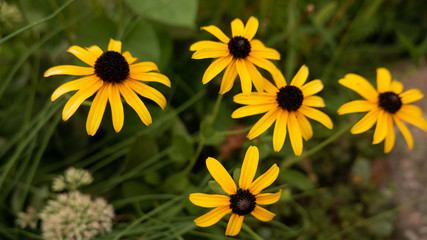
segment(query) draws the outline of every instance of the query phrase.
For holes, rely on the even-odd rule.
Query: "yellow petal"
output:
[[[413,149],[413,138],[411,133],[404,123],[397,117],[395,116],[393,116],[394,121],[402,134],[404,137],[408,145],[409,149]]]
[[[399,95],[403,104],[406,104],[414,102],[419,100],[423,98],[424,97],[420,90],[416,89],[410,89],[412,90],[408,90],[400,94]]]
[[[133,73],[144,73],[152,71],[156,71],[158,72],[159,70],[157,66],[154,62],[150,62],[146,61],[148,62],[141,62],[134,64],[130,65],[130,72]]]
[[[343,114],[359,112],[365,112],[370,111],[376,108],[377,108],[377,104],[364,100],[356,100],[347,103],[343,105],[337,110],[338,114],[342,115]]]
[[[189,197],[189,200],[194,204],[201,207],[210,208],[225,206],[230,206],[230,199],[228,196],[216,194],[193,193],[192,193]]]
[[[313,130],[311,125],[307,118],[302,114],[298,112],[295,112],[296,117],[300,127],[301,133],[304,139],[307,141],[313,136]]]
[[[231,212],[231,210],[229,206],[224,206],[222,207],[218,207],[201,216],[194,220],[195,224],[200,227],[208,227],[213,225],[219,221],[222,217]]]
[[[239,181],[239,185],[242,190],[247,190],[252,183],[253,179],[255,176],[258,165],[259,159],[259,152],[257,147],[255,146],[250,146],[247,151],[244,158],[241,170]]]
[[[248,116],[255,115],[267,112],[272,109],[277,107],[277,104],[275,103],[271,104],[259,105],[254,105],[244,106],[237,109],[232,113],[231,117],[234,118],[240,118]]]
[[[71,46],[67,51],[71,53],[78,58],[84,62],[90,65],[90,66],[94,66],[97,59],[97,56],[85,49],[81,47],[77,46]]]
[[[303,105],[297,110],[301,113],[307,117],[311,119],[315,120],[319,122],[329,129],[331,129],[333,128],[333,124],[331,118],[330,120],[329,116],[322,112],[314,108],[308,107]]]
[[[228,50],[229,49],[215,49],[205,48],[207,49],[202,49],[195,52],[192,56],[193,59],[199,59],[214,58],[225,57],[229,55],[230,54]]]
[[[388,69],[384,68],[378,68],[377,71],[377,88],[379,93],[382,93],[387,92],[391,90],[390,86],[391,82],[391,75]]]
[[[290,85],[295,86],[299,88],[300,88],[303,86],[307,79],[309,72],[308,67],[305,65],[303,65],[296,74],[292,80],[290,84]]]
[[[347,74],[344,79],[339,79],[339,83],[344,86],[351,89],[359,94],[359,95],[372,102],[375,103],[378,101],[378,94],[374,87],[364,78],[359,75],[350,73],[352,74]]]
[[[171,83],[168,77],[160,73],[153,72],[143,73],[136,73],[130,72],[130,78],[146,82],[156,82],[161,83],[169,87],[171,86]]]
[[[254,65],[249,61],[245,61],[245,63],[251,77],[251,81],[252,81],[255,87],[258,92],[262,92],[264,90],[265,84],[265,79],[260,73]]]
[[[242,21],[240,19],[236,18],[231,23],[232,36],[234,37],[239,36],[243,36],[244,32],[244,25]]]
[[[103,81],[98,79],[98,81],[96,81],[90,86],[81,89],[74,94],[68,101],[65,105],[64,107],[62,116],[64,121],[68,120],[75,112],[78,108],[83,102],[84,101],[91,96],[97,91],[100,89],[103,84]]]
[[[227,67],[225,71],[222,79],[219,93],[221,94],[225,94],[227,92],[233,87],[234,83],[234,81],[238,73],[237,72],[236,64],[234,59]]]
[[[109,101],[111,109],[112,118],[113,126],[116,132],[120,132],[123,126],[124,122],[124,113],[123,106],[120,95],[120,92],[117,84],[109,84],[109,90],[108,88],[109,94],[108,92],[109,97]]]
[[[205,72],[202,79],[202,83],[205,84],[209,82],[230,64],[232,60],[232,56],[230,55],[228,56],[219,58],[210,64],[210,65]]]
[[[279,109],[278,113],[273,134],[273,145],[274,151],[279,152],[282,148],[286,138],[287,132],[286,126],[287,126],[288,115],[288,111],[280,111]]]
[[[257,31],[259,26],[259,22],[257,18],[251,16],[248,20],[245,27],[244,31],[243,36],[244,37],[249,41],[253,40],[252,39],[255,35]]]
[[[108,51],[115,51],[119,53],[121,53],[122,42],[121,41],[117,41],[113,39],[110,39],[110,41],[108,47]]]
[[[277,164],[274,164],[269,170],[260,176],[253,182],[249,188],[250,192],[254,195],[256,195],[269,186],[277,179],[279,172],[279,166],[278,168]]]
[[[51,97],[52,102],[64,94],[68,92],[77,90],[88,87],[93,84],[100,79],[94,75],[86,77],[82,78],[81,78],[77,80],[71,81],[64,84],[57,88],[53,93]]]
[[[265,78],[263,78],[265,83],[264,84],[264,91],[267,91],[265,92],[270,93],[277,96],[277,92],[279,92],[279,90],[275,85]],[[285,84],[286,86],[286,83]]]
[[[134,57],[133,57],[129,51],[127,51],[122,54],[123,56],[126,60],[129,65],[130,65],[137,61],[139,59]]]
[[[253,210],[251,214],[259,220],[265,222],[270,221],[274,218],[275,214],[267,210],[266,209],[259,206],[256,206],[254,210]]]
[[[401,109],[397,112],[395,114],[398,118],[415,126],[427,132],[427,122],[422,116],[420,108],[414,105],[402,105]]]
[[[104,114],[108,99],[108,92],[109,84],[105,84],[100,88],[93,101],[90,108],[86,124],[86,128],[88,135],[94,136],[98,129],[102,120]]]
[[[255,196],[256,200],[256,204],[259,205],[269,205],[275,203],[280,199],[282,190],[278,191],[280,192],[274,193],[267,193],[259,194]]]
[[[298,121],[297,121],[295,113],[291,112],[290,112],[288,116],[288,124],[287,122],[288,127],[289,135],[292,147],[295,154],[297,156],[301,155],[303,148],[302,134],[301,131]]]
[[[217,183],[218,183],[225,192],[231,195],[236,193],[237,191],[236,185],[230,175],[223,166],[220,162],[213,158],[210,157],[206,159],[206,163],[208,170]]]
[[[242,93],[247,94],[251,93],[252,89],[251,75],[250,74],[246,66],[245,61],[241,59],[237,59],[236,62],[236,66],[241,82]]]
[[[248,139],[252,139],[258,136],[264,132],[273,124],[277,117],[278,109],[276,108],[277,109],[273,109],[266,113],[261,119],[257,121],[253,127],[252,127],[247,136]]]
[[[126,84],[126,82],[122,83],[124,84],[119,84],[118,86],[121,94],[124,98],[127,103],[134,109],[143,123],[148,126],[152,123],[152,119],[150,114],[144,103],[141,100]]]
[[[233,101],[239,104],[252,105],[270,104],[277,103],[275,94],[253,92],[248,95],[243,93],[238,94],[234,96]]]
[[[195,43],[190,46],[190,51],[195,51],[207,48],[213,49],[217,49],[219,50],[224,49],[228,49],[228,47],[226,44],[218,42],[210,41],[200,41]]]
[[[403,90],[403,84],[396,80],[393,80],[391,83],[390,90],[391,88],[391,91],[397,94],[400,94]]]
[[[93,54],[97,58],[103,54],[103,53],[102,49],[95,45],[92,46],[87,48],[86,49]]]
[[[268,60],[265,59],[258,55],[254,54],[253,55],[252,51],[246,59],[250,61],[257,66],[266,70],[271,74],[273,78],[276,83],[282,83],[283,81],[280,77],[280,72],[274,64]]]
[[[378,118],[379,112],[381,111],[383,111],[378,108],[374,109],[369,112],[360,120],[352,127],[351,132],[353,134],[358,134],[366,131],[370,129],[376,122]]]
[[[255,39],[255,40],[250,41],[251,47],[251,51],[252,55],[253,55],[268,59],[279,60],[280,58],[280,53],[276,50],[272,48],[268,48],[263,45],[259,40]]]
[[[304,97],[303,103],[302,104],[306,106],[313,107],[325,107],[325,104],[322,98],[318,96],[307,96],[309,97]]]
[[[384,111],[380,111],[378,115],[378,117],[374,134],[373,140],[373,144],[376,144],[384,140],[384,139],[387,134],[388,130],[387,128],[388,124],[387,124],[389,116],[391,119],[391,115],[388,113]]]
[[[398,114],[402,114],[415,117],[422,117],[423,115],[421,108],[415,105],[409,104],[404,104],[406,105],[402,105],[398,112],[395,113]]]
[[[166,100],[164,96],[157,90],[143,83],[131,79],[127,81],[127,83],[129,87],[140,95],[151,100],[155,102],[163,109],[165,108],[166,104]]]
[[[220,40],[221,41],[227,44],[230,40],[219,28],[213,25],[211,25],[209,26],[201,27],[201,30],[204,30],[210,33]]]
[[[315,94],[321,91],[323,88],[324,87],[322,82],[319,80],[313,80],[302,86],[300,89],[303,93],[304,97],[307,97]]]
[[[88,67],[83,67],[71,65],[60,65],[48,69],[44,74],[44,77],[48,77],[54,75],[70,75],[81,76],[90,75],[94,74],[94,68]]]
[[[230,236],[236,236],[240,231],[243,223],[244,217],[236,214],[232,214],[227,225],[225,235]]]
[[[393,119],[392,115],[390,115],[387,120],[387,134],[385,138],[384,152],[387,153],[389,153],[392,149],[394,145],[395,141],[395,132],[393,123]]]

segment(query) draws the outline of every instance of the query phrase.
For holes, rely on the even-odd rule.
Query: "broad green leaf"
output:
[[[133,29],[126,37],[123,41],[123,51],[129,51],[134,57],[138,58],[138,62],[141,61],[152,61],[156,64],[160,62],[161,53],[160,46],[156,33],[151,25],[146,22],[139,22]]]
[[[279,177],[282,182],[288,183],[288,184],[297,188],[304,191],[306,190],[313,189],[314,187],[313,183],[309,180],[307,176],[299,171],[288,169],[283,169],[285,170],[281,170]]]
[[[132,0],[126,0],[125,2],[138,14],[149,19],[165,24],[175,26],[182,27],[195,28],[195,19],[197,14],[198,6],[198,1],[196,0]]]

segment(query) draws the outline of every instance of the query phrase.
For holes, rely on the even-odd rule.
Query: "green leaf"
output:
[[[321,8],[316,15],[313,20],[314,24],[318,25],[319,26],[323,26],[327,20],[328,21],[332,17],[334,13],[335,15],[337,4],[336,2],[330,2]]]
[[[84,47],[88,47],[93,45],[97,45],[106,52],[110,38],[115,38],[117,31],[117,26],[111,19],[104,16],[100,16],[102,17],[98,17],[86,20],[84,24],[79,24],[79,28],[77,31],[76,45]],[[114,40],[119,40],[118,38]]]
[[[138,138],[135,141],[130,148],[123,165],[123,169],[132,169],[137,166],[139,165],[146,160],[149,159],[159,153],[159,149],[157,143],[154,138],[153,138],[149,135],[143,135]]]
[[[226,195],[225,191],[224,191],[218,183],[214,180],[210,180],[208,184],[210,189],[216,194],[219,194]]]
[[[174,161],[180,163],[184,163],[190,160],[194,153],[194,149],[192,144],[193,143],[188,140],[188,138],[183,135],[179,134],[177,134],[172,137],[172,143],[174,147],[174,149],[169,155],[170,158]]]
[[[140,62],[141,61],[152,61],[156,63],[160,63],[161,51],[160,46],[157,35],[152,26],[145,22],[139,22],[126,37],[123,41],[123,52],[127,50],[130,51],[133,56],[138,58]]]
[[[198,7],[198,1],[196,0],[132,0],[126,0],[125,2],[138,14],[149,19],[165,24],[175,26],[193,28],[195,27],[195,21],[197,13]]]
[[[288,169],[284,170],[282,170],[279,176],[280,180],[289,184],[303,191],[307,190],[312,189],[314,188],[314,184],[309,180],[307,176],[299,171]]]
[[[209,117],[207,117],[201,122],[200,126],[200,130],[202,134],[205,138],[208,138],[214,135],[215,131],[212,126],[211,122],[211,118]]]

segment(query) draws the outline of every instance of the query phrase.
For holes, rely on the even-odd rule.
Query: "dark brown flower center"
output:
[[[245,58],[249,55],[251,48],[251,46],[249,42],[246,38],[238,36],[236,36],[229,41],[228,46],[228,47],[230,54],[232,54],[234,58]]]
[[[380,107],[384,110],[390,113],[395,113],[401,108],[402,104],[401,100],[399,96],[393,92],[384,92],[379,95],[379,107]]]
[[[289,86],[282,87],[277,94],[277,96],[276,100],[280,107],[284,110],[290,111],[294,111],[298,110],[301,106],[303,101],[303,94],[301,90],[297,87],[288,85]]]
[[[249,214],[255,209],[256,203],[256,199],[254,195],[249,192],[249,190],[245,190],[239,189],[236,194],[231,195],[230,198],[230,207],[233,213],[243,216]]]
[[[125,58],[119,52],[113,51],[106,51],[96,60],[94,68],[95,68],[95,74],[105,82],[114,83],[120,83],[124,81],[129,75],[130,70],[129,65]]]

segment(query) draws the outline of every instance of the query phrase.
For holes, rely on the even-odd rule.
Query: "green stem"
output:
[[[200,140],[195,153],[190,161],[189,165],[182,171],[183,174],[187,174],[193,168],[203,149],[205,142],[205,138],[200,132]],[[214,108],[212,115],[210,117],[210,121],[209,119],[207,128],[213,127],[212,126],[218,114],[219,109],[223,98],[223,94],[219,94],[216,102]]]
[[[242,226],[243,229],[249,234],[254,238],[252,239],[259,240],[263,240],[263,238],[256,233],[248,226],[246,225],[248,224],[243,223]]]
[[[210,125],[211,127],[216,118],[218,114],[219,109],[223,98],[223,95],[221,94],[219,94],[216,102],[214,108],[209,124],[210,123],[209,127]]]
[[[354,124],[352,121],[351,123],[345,126],[333,135],[328,138],[313,148],[299,156],[292,158],[288,159],[284,159],[281,164],[281,168],[287,168],[307,157],[308,157],[314,154],[322,149],[326,146],[333,142],[335,140],[348,131],[349,131]]]
[[[410,207],[418,203],[424,202],[427,200],[427,196],[423,196],[419,198],[402,204],[396,207],[381,213],[375,215],[369,218],[361,220],[350,226],[349,226],[338,232],[329,237],[328,240],[331,239],[346,239],[342,237],[343,234],[348,233],[357,229],[358,228],[365,226],[371,223],[371,222],[378,221],[378,218],[385,217],[387,217],[389,213],[390,214],[395,214],[406,208]]]
[[[36,26],[49,20],[54,17],[58,14],[65,8],[73,2],[75,0],[70,0],[65,3],[59,8],[50,15],[47,17],[38,21],[32,23],[12,33],[5,37],[0,40],[0,45],[1,45],[8,40],[12,38],[20,33],[32,28]]]
[[[219,131],[214,134],[218,136],[235,135],[248,132],[251,128],[253,126],[251,126],[241,129],[233,130],[223,131]]]

